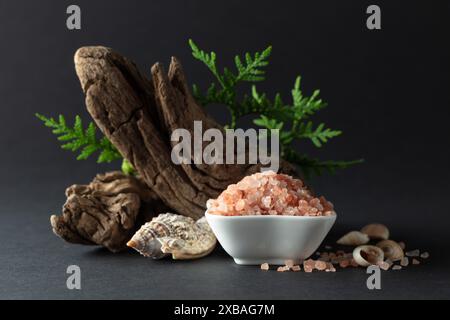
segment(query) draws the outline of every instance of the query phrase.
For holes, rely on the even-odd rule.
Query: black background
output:
[[[1,1],[0,6],[0,182],[0,298],[278,298],[428,298],[449,296],[449,211],[448,207],[449,181],[448,121],[449,115],[450,61],[449,33],[450,1],[200,1]],[[172,54],[180,58],[190,81],[205,87],[212,79],[205,67],[191,57],[187,40],[192,37],[202,49],[217,51],[221,66],[229,66],[235,53],[252,52],[273,44],[273,53],[265,82],[257,85],[271,96],[279,91],[288,99],[295,77],[301,73],[304,92],[309,93],[318,87],[329,106],[315,118],[345,132],[318,151],[307,140],[298,145],[300,150],[323,159],[365,159],[365,163],[332,175],[312,180],[313,188],[335,203],[339,218],[330,237],[374,221],[390,225],[393,238],[406,241],[409,246],[431,251],[432,257],[427,265],[385,274],[384,291],[373,293],[365,288],[366,274],[361,270],[347,270],[334,274],[262,274],[253,267],[238,267],[221,251],[208,258],[189,263],[153,262],[131,253],[113,255],[103,250],[66,244],[52,235],[48,220],[50,213],[58,213],[65,199],[64,189],[74,183],[87,183],[96,173],[116,168],[121,164],[97,165],[94,159],[76,162],[74,155],[59,148],[54,137],[34,116],[35,112],[54,116],[60,113],[71,119],[77,114],[89,120],[80,86],[73,67],[73,54],[78,47],[86,45],[103,45],[112,47],[133,60],[148,74],[151,65],[157,61],[167,64]],[[85,289],[75,293],[65,289],[65,269],[68,264],[79,264],[85,272]],[[69,31],[66,27],[66,9],[69,4],[79,4],[82,12],[82,31]],[[371,31],[366,28],[366,9],[369,4],[378,4],[382,11],[382,30]],[[223,124],[228,120],[224,109],[220,105],[207,108]],[[250,120],[245,119],[241,124],[245,128]]]

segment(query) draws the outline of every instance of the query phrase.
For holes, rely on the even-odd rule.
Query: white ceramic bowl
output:
[[[232,256],[237,264],[248,265],[253,265],[265,263],[283,265],[285,260],[292,259],[296,263],[300,263],[316,251],[332,227],[336,219],[336,215],[312,217],[308,216],[272,216],[268,215],[260,216],[223,216],[210,214],[206,212],[206,218],[219,242],[227,253]]]

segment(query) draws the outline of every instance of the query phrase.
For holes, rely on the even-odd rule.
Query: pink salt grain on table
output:
[[[231,184],[221,193],[217,199],[211,199],[207,201],[207,205],[208,213],[212,214],[230,216],[255,215],[280,215],[303,216],[327,216],[335,214],[333,204],[322,197],[316,197],[306,188],[301,180],[282,174],[278,174],[272,171],[266,171],[244,177],[241,181],[236,184]]]
[[[269,264],[267,263],[263,263],[262,265],[261,263],[260,269],[265,271],[269,270]]]

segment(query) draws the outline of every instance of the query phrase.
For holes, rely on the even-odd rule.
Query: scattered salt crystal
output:
[[[321,270],[321,271],[326,269],[327,267],[327,263],[323,261],[317,260],[315,263],[315,267],[317,270]]]
[[[327,250],[332,250],[332,246],[326,245],[325,248]]]
[[[406,256],[411,257],[418,257],[420,254],[420,250],[416,249],[411,251],[406,252]]]
[[[312,267],[308,265],[304,265],[304,271],[308,273],[310,273],[314,270],[313,269]]]
[[[384,261],[381,261],[376,264],[383,270],[388,270],[390,268],[390,264]]]
[[[300,271],[301,271],[301,267],[299,265],[296,265],[292,266],[291,270],[295,272]]]
[[[265,271],[269,270],[269,264],[267,263],[263,263],[262,265],[261,263],[260,269]]]
[[[394,265],[392,268],[392,270],[401,270],[402,268],[402,266],[398,265]]]
[[[287,266],[281,266],[277,268],[277,271],[280,272],[284,272],[289,270],[290,269],[285,267]]]
[[[313,269],[315,266],[315,261],[312,259],[308,259],[303,262],[304,266],[307,265],[312,267]]]
[[[424,252],[419,256],[424,259],[430,258],[428,257],[430,256],[428,252]]]
[[[420,261],[414,258],[412,260],[412,264],[415,265],[421,264],[420,263]]]
[[[409,265],[409,261],[408,257],[405,257],[401,259],[400,264],[401,266],[405,267]]]

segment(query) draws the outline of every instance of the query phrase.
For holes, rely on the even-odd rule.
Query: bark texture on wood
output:
[[[172,58],[167,74],[161,64],[157,63],[151,68],[152,79],[146,78],[131,61],[110,49],[103,47],[82,47],[75,54],[76,71],[86,98],[87,109],[98,126],[117,148],[124,158],[131,162],[148,187],[170,208],[177,213],[196,218],[201,217],[204,213],[207,199],[215,197],[230,184],[238,181],[242,178],[259,170],[259,165],[219,165],[191,164],[175,165],[171,159],[172,144],[170,137],[174,129],[183,128],[193,132],[194,121],[202,121],[203,131],[212,128],[223,129],[220,125],[210,118],[196,102],[190,92],[181,64],[176,58]],[[294,169],[284,161],[282,171],[293,174]]]

